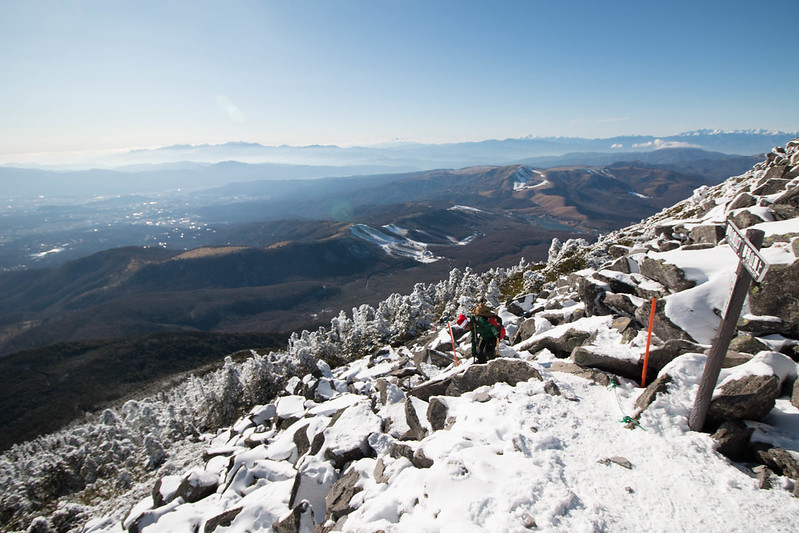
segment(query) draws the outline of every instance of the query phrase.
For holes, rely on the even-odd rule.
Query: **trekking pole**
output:
[[[455,364],[457,366],[459,366],[459,361],[456,349],[453,332],[452,331],[451,325],[448,321],[448,327],[451,340],[452,344],[453,351]]]

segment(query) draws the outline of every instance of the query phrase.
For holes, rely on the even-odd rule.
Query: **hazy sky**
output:
[[[364,144],[400,139],[434,142],[555,135],[605,138],[622,134],[669,135],[700,128],[799,130],[798,0],[724,1],[609,1],[589,0],[471,1],[401,0],[341,1],[55,0],[0,0],[0,155],[241,141],[269,144]]]

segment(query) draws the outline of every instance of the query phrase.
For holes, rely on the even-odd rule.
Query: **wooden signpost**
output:
[[[736,329],[739,316],[752,280],[759,282],[763,280],[768,269],[768,264],[758,251],[764,239],[764,231],[749,228],[745,236],[731,220],[727,220],[726,236],[727,244],[731,246],[740,259],[736,275],[736,280],[724,315],[711,346],[695,400],[689,419],[689,428],[695,431],[701,431],[705,423],[711,400],[726,353]]]

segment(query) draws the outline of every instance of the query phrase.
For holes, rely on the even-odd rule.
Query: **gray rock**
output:
[[[789,205],[781,204],[772,204],[769,208],[773,214],[775,219],[779,221],[793,219],[799,217],[799,208],[796,208]],[[797,170],[799,171],[799,166]]]
[[[754,430],[748,427],[740,420],[735,419],[723,422],[718,430],[711,436],[718,444],[717,451],[728,458],[733,461],[742,462],[748,459],[752,452],[750,445],[750,439]]]
[[[606,294],[602,303],[621,314],[623,314],[633,317],[638,306],[634,304],[629,296],[625,294],[607,293]]]
[[[598,463],[606,465],[610,465],[612,463],[616,464],[623,467],[627,469],[632,469],[632,465],[629,460],[623,457],[619,456],[615,456],[599,460]]]
[[[424,349],[422,357],[414,356],[414,361],[416,368],[414,372],[408,372],[409,369],[404,369],[401,375],[396,371],[391,372],[390,374],[400,379],[422,373],[418,370],[420,361],[434,365],[440,368],[444,368],[450,365],[455,361],[452,352],[452,345],[450,341],[438,345],[443,349],[431,348]]]
[[[388,383],[385,378],[378,378],[375,382],[375,387],[378,392],[378,400],[381,405],[386,405],[387,401],[387,387]]]
[[[665,301],[661,299],[657,301],[653,326],[653,330],[657,337],[664,341],[675,339],[680,339],[695,342],[693,338],[686,332],[671,322],[665,314]],[[635,317],[641,324],[648,324],[651,310],[651,299],[636,309]]]
[[[661,259],[656,260],[648,257],[643,257],[640,263],[640,268],[641,274],[660,283],[673,292],[679,292],[691,288],[695,286],[695,282],[691,280],[686,280],[684,273],[680,268]]]
[[[304,425],[296,431],[293,436],[293,441],[297,447],[298,458],[300,457],[309,451],[311,445],[307,435],[308,424]]]
[[[389,375],[397,378],[398,379],[402,379],[416,375],[420,373],[418,369],[414,367],[405,367],[403,368],[398,368],[391,371]],[[431,349],[427,352],[430,353]]]
[[[715,244],[707,243],[693,243],[691,244],[687,244],[682,247],[682,250],[686,251],[711,249],[715,247]]]
[[[636,284],[631,276],[614,276],[600,271],[593,274],[592,276],[609,287],[610,292],[620,294],[628,294],[632,295],[636,294]]]
[[[484,391],[480,391],[482,392],[477,392],[473,394],[473,401],[480,403],[485,403],[491,400],[491,395]]]
[[[725,232],[726,228],[724,224],[707,224],[693,227],[690,231],[689,235],[692,242],[697,243],[705,243],[716,244],[722,240],[725,236]]]
[[[433,430],[436,431],[444,429],[446,422],[448,411],[448,407],[445,400],[439,397],[432,397],[429,401],[426,416]]]
[[[781,392],[780,381],[776,375],[767,376],[749,375],[740,379],[729,382],[720,388],[721,395],[712,400],[707,415],[706,428],[714,429],[727,420],[733,419],[754,420],[760,420],[770,412]]]
[[[613,373],[635,381],[641,380],[642,365],[636,362],[620,359],[598,352],[597,349],[591,346],[579,346],[572,351],[571,358],[577,364],[583,367],[589,367]]]
[[[656,236],[662,236],[666,238],[671,238],[675,230],[675,224],[659,224],[654,227],[654,232]]]
[[[503,382],[513,386],[518,383],[526,381],[532,378],[542,380],[540,373],[530,364],[523,360],[499,358],[491,361],[485,365],[474,365],[468,368],[464,373],[452,376],[452,380],[445,395],[452,396],[459,396],[464,393],[471,391],[481,386],[492,385],[499,382]]]
[[[405,404],[405,410],[406,422],[410,429],[403,438],[403,440],[422,440],[427,436],[428,431],[421,423],[414,401],[421,401],[417,398],[408,396],[406,399]]]
[[[777,473],[795,480],[799,480],[799,465],[790,453],[782,448],[761,444],[755,446],[759,457],[768,468]]]
[[[658,240],[656,244],[659,251],[664,252],[674,250],[679,248],[683,245],[679,241],[673,240]]]
[[[586,316],[593,316],[610,314],[610,310],[601,302],[606,292],[605,286],[599,284],[587,278],[580,277],[577,285],[579,298],[584,304]]]
[[[615,244],[609,246],[608,251],[609,255],[614,259],[618,259],[625,256],[629,253],[630,249],[629,247]],[[671,233],[671,227],[669,227],[668,232],[670,237]],[[656,233],[659,228],[655,228]]]
[[[233,521],[243,509],[243,507],[237,507],[223,512],[207,520],[204,527],[204,533],[213,533],[219,527],[229,527]]]
[[[362,490],[362,488],[355,486],[361,478],[357,470],[351,468],[333,484],[325,500],[326,504],[327,514],[330,519],[337,520],[355,510],[350,506],[350,502],[353,496]]]
[[[410,461],[413,461],[414,450],[410,445],[394,442],[390,445],[389,452],[389,456],[395,459],[402,457],[404,457]]]
[[[545,392],[551,396],[561,396],[562,394],[559,388],[556,383],[552,380],[547,380],[544,385]]]
[[[520,317],[524,315],[524,311],[518,304],[514,302],[511,302],[506,305],[506,310],[510,313],[518,317]]]
[[[785,165],[777,165],[769,168],[758,186],[751,193],[756,196],[767,196],[779,193],[785,191],[786,187],[791,181],[787,179],[781,179],[785,173],[787,166]]]
[[[771,265],[763,281],[759,284],[753,284],[749,291],[749,303],[751,312],[756,315],[765,315],[779,317],[787,328],[779,333],[794,338],[799,337],[799,259],[789,265],[777,264]]]
[[[339,411],[333,417],[330,424],[322,433],[324,437],[324,458],[328,460],[338,469],[342,468],[349,462],[366,457],[374,457],[375,453],[369,444],[369,435],[381,431],[381,420],[371,410],[369,406],[362,403],[356,403]],[[357,419],[358,425],[352,424]]]
[[[728,350],[722,363],[722,368],[731,368],[745,363],[749,361],[753,358],[753,355],[739,352],[733,351]]]
[[[740,229],[748,228],[750,227],[764,222],[765,220],[761,217],[747,210],[744,210],[733,216],[731,218],[736,225]]]
[[[791,404],[795,407],[799,408],[799,379],[795,379],[793,384],[791,398]]]
[[[408,394],[423,400],[428,401],[431,396],[438,396],[445,395],[448,388],[451,382],[451,377],[443,379],[432,380],[421,384],[408,391]]]
[[[309,451],[310,455],[316,455],[321,450],[325,443],[325,439],[324,432],[318,432],[314,437],[311,443],[311,447]]]
[[[427,348],[421,347],[419,348],[415,348],[412,352],[412,360],[415,367],[419,368],[422,362],[427,362]]]
[[[732,339],[729,346],[729,350],[737,352],[742,352],[754,355],[760,352],[769,350],[769,347],[762,342],[758,340],[750,333],[744,333],[738,335]]]
[[[746,192],[742,192],[731,202],[727,206],[727,211],[750,207],[756,205],[757,201],[752,195]]]
[[[668,393],[667,385],[673,380],[668,374],[663,374],[654,381],[649,384],[643,392],[636,400],[634,405],[637,411],[635,418],[642,412],[656,399],[658,395]]]
[[[737,328],[739,332],[745,332],[752,333],[758,336],[766,336],[780,333],[789,329],[781,320],[775,318],[750,316],[749,318],[740,318],[737,324]]]
[[[760,489],[767,490],[772,488],[771,477],[773,473],[770,469],[762,465],[753,469],[757,475],[758,486]]]
[[[531,317],[522,321],[521,322],[515,335],[512,340],[513,345],[517,344],[529,338],[535,334],[536,329],[535,322],[535,318]]]
[[[611,264],[606,267],[607,270],[611,270],[620,272],[628,274],[632,272],[631,271],[629,261],[627,257],[620,257],[612,262]]]
[[[422,469],[429,468],[434,465],[434,461],[426,456],[422,448],[420,447],[415,451],[411,460],[412,464],[417,468]]]
[[[704,347],[689,341],[681,339],[670,339],[661,346],[650,349],[648,365],[648,372],[651,371],[657,374],[670,362],[681,355],[687,353],[704,353]]]
[[[191,472],[183,478],[176,492],[175,497],[181,497],[185,502],[190,503],[197,502],[214,493],[219,485],[218,479],[208,476],[196,475],[196,472]]]
[[[568,363],[563,361],[554,361],[550,367],[550,371],[557,372],[569,373],[585,379],[587,379],[602,386],[608,386],[610,383],[610,377],[606,373],[596,370],[588,368],[584,368],[572,363]]]
[[[624,333],[628,328],[633,327],[634,322],[630,317],[618,316],[612,321],[611,328],[614,329],[620,333]]]
[[[279,521],[275,521],[272,525],[272,531],[275,533],[298,533],[307,531],[314,523],[313,509],[307,501],[302,501],[285,517]]]
[[[586,332],[570,329],[559,337],[543,337],[535,340],[529,343],[522,343],[519,349],[529,351],[530,353],[535,354],[544,349],[549,349],[556,357],[563,358],[569,357],[574,348],[583,344],[590,338],[590,334]]]
[[[377,483],[387,483],[390,478],[385,471],[385,464],[382,457],[378,457],[373,474],[374,478]]]

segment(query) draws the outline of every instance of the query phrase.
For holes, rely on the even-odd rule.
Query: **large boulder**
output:
[[[491,385],[502,382],[512,385],[534,378],[543,381],[541,374],[530,364],[523,360],[502,358],[493,360],[484,365],[480,364],[470,366],[464,373],[452,376],[452,380],[446,392],[446,396],[458,396],[482,386]]]
[[[640,363],[625,359],[620,359],[600,352],[597,348],[590,346],[579,346],[574,349],[571,355],[572,360],[577,364],[583,367],[589,367],[598,369],[613,373],[626,378],[637,381],[641,379],[642,367]]]
[[[569,329],[558,337],[546,336],[530,339],[517,346],[518,351],[526,350],[533,354],[537,353],[544,349],[550,350],[556,357],[563,358],[569,357],[574,349],[587,341],[590,337],[590,333],[573,329]]]
[[[773,204],[782,205],[787,205],[799,210],[799,187],[795,186],[789,189],[775,200]]]
[[[191,503],[196,502],[216,492],[216,490],[220,483],[219,474],[215,472],[211,472],[202,470],[193,470],[183,478],[174,496],[182,498],[186,502]]]
[[[750,444],[750,439],[754,430],[750,428],[741,420],[734,419],[722,423],[712,437],[718,444],[717,451],[731,460],[741,462],[747,460],[752,452]]]
[[[724,238],[726,229],[724,224],[707,224],[693,227],[690,231],[689,235],[692,242],[697,243],[707,243],[716,244]]]
[[[695,343],[682,339],[669,339],[661,346],[649,350],[648,371],[657,374],[669,363],[684,353],[704,353],[704,347]]]
[[[512,340],[512,344],[517,344],[529,338],[534,335],[536,330],[535,319],[536,318],[532,317],[524,320],[519,323],[518,329],[515,335]]]
[[[624,314],[630,316],[634,316],[637,309],[639,307],[628,294],[606,293],[603,302],[607,306],[614,310],[619,314]]]
[[[588,278],[580,277],[577,285],[579,298],[584,304],[585,312],[586,316],[593,316],[610,314],[610,310],[601,302],[606,292],[607,286]]]
[[[408,394],[425,401],[429,400],[431,396],[438,396],[446,394],[446,392],[451,382],[451,377],[447,377],[443,379],[435,379],[421,384],[411,389]]]
[[[786,330],[779,333],[790,337],[799,338],[799,261],[795,261],[790,265],[776,264],[771,265],[765,277],[761,283],[753,285],[749,292],[749,303],[750,309],[753,314],[779,317],[786,326]]]
[[[657,301],[653,326],[653,330],[659,339],[666,341],[673,339],[680,339],[695,343],[695,340],[686,332],[673,323],[665,314],[665,301],[661,299]],[[648,324],[651,311],[651,300],[645,302],[635,311],[635,317],[641,324]]]
[[[799,465],[791,453],[782,448],[772,446],[762,443],[757,443],[753,446],[757,449],[757,454],[761,461],[772,470],[785,476],[795,480],[799,480]]]
[[[752,334],[747,333],[743,333],[738,335],[730,341],[729,348],[727,349],[737,352],[742,352],[752,354],[756,354],[760,352],[769,350],[768,346],[754,337]]]
[[[738,379],[730,381],[719,388],[720,395],[716,397],[711,401],[707,416],[706,427],[714,430],[723,422],[731,419],[760,420],[770,412],[781,393],[780,378],[775,375],[748,375]]]
[[[694,287],[696,282],[685,279],[685,274],[680,268],[661,259],[653,259],[649,257],[643,257],[639,265],[641,274],[660,283],[666,287],[672,292],[679,292]]]
[[[314,456],[307,456],[298,464],[297,471],[289,498],[289,507],[293,509],[302,501],[307,501],[313,509],[315,519],[321,522],[326,514],[326,497],[333,485],[337,479],[336,471],[331,463]]]
[[[340,468],[350,461],[374,455],[374,451],[369,445],[368,440],[369,434],[381,432],[381,420],[372,412],[369,401],[361,401],[344,409],[340,416],[335,417],[330,427],[324,430],[324,457],[332,462],[336,468]]]
[[[550,367],[550,371],[555,372],[569,373],[591,381],[602,386],[608,386],[610,383],[610,377],[607,373],[597,370],[589,368],[585,368],[575,364],[562,361],[554,361]]]

